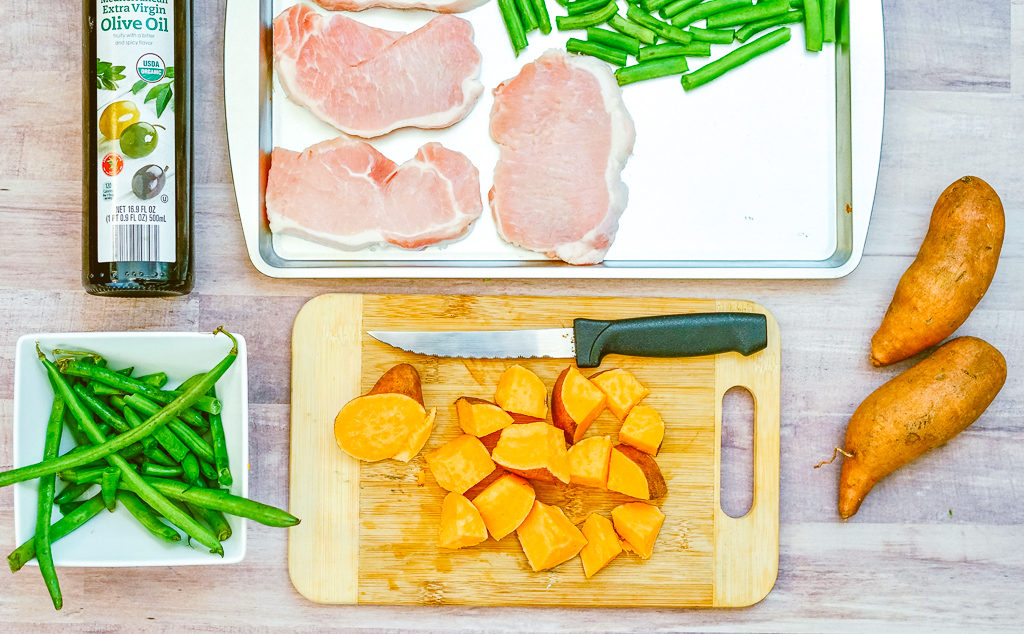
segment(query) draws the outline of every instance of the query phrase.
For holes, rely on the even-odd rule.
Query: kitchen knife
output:
[[[490,330],[417,332],[413,331],[368,331],[370,336],[391,346],[419,354],[443,357],[482,358],[486,359],[535,357],[574,358],[580,368],[596,368],[606,354],[615,354],[646,357],[685,357],[710,355],[733,351],[749,356],[767,347],[767,321],[765,315],[752,313],[716,312],[657,316],[612,320],[575,319],[571,328],[494,331]]]

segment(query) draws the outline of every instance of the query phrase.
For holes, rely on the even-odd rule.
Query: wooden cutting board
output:
[[[439,358],[406,353],[368,337],[366,329],[437,330],[569,327],[574,317],[615,318],[690,312],[731,311],[767,312],[756,304],[740,301],[622,298],[543,298],[451,296],[370,296],[333,294],[316,297],[302,308],[293,325],[290,511],[303,521],[289,531],[289,571],[295,588],[313,602],[342,604],[738,607],[759,602],[773,587],[778,569],[780,343],[777,322],[768,314],[768,348],[748,358],[734,353],[700,358],[654,359],[608,356],[600,369],[619,367],[632,371],[652,392],[644,402],[658,409],[666,422],[665,442],[657,458],[670,493],[658,503],[666,517],[653,557],[645,562],[626,552],[588,581],[577,558],[547,572],[532,573],[515,536],[452,552],[435,546],[442,494],[420,455],[406,465],[398,462],[360,463],[338,449],[333,436],[333,417],[348,400],[369,390],[378,377],[395,363],[411,362],[421,373],[425,403],[438,409],[436,428],[424,453],[459,435],[454,402],[461,394],[491,399],[499,376],[512,361]],[[754,497],[750,512],[740,519],[727,516],[719,506],[722,396],[733,386],[747,387],[754,399]],[[538,500],[559,505],[574,522],[593,512],[608,514],[628,497],[581,487],[538,484]],[[570,360],[528,359],[519,362],[539,375],[549,387]],[[619,424],[606,410],[588,434],[616,434]]]

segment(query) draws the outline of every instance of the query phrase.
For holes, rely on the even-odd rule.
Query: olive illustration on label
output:
[[[166,173],[167,167],[162,168],[155,164],[150,164],[141,168],[133,175],[132,182],[132,190],[136,197],[144,200],[152,198],[158,195],[162,190],[166,182]]]
[[[164,127],[144,122],[138,122],[130,125],[122,131],[120,138],[120,147],[122,152],[130,158],[140,158],[151,154],[157,146],[158,138],[157,127]]]
[[[140,120],[140,114],[138,108],[132,101],[120,101],[109,104],[103,111],[98,120],[99,132],[108,139],[113,140],[119,139],[126,128]]]

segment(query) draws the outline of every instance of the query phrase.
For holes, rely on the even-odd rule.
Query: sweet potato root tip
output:
[[[473,499],[473,504],[477,507],[490,534],[495,541],[499,541],[519,528],[530,512],[536,497],[533,487],[527,480],[514,474],[506,473],[489,485]]]
[[[354,458],[372,462],[390,458],[403,450],[412,435],[422,429],[426,415],[423,406],[408,396],[395,393],[384,393],[357,397],[345,405],[335,418],[334,431],[336,440],[340,448]]]
[[[941,446],[975,421],[996,397],[1006,380],[1006,363],[1001,353],[988,343],[974,337],[962,337],[944,344],[930,356],[878,388],[856,409],[848,424],[844,448],[854,456],[844,459],[841,473],[838,505],[840,517],[847,519],[856,513],[865,497],[877,482],[894,470],[933,448]]]
[[[628,445],[618,445],[612,449],[610,460],[607,486],[609,490],[621,493],[638,499],[647,500],[660,498],[667,493],[667,486],[663,476],[655,460],[650,456]]]
[[[495,469],[495,465],[480,440],[465,433],[424,456],[427,464],[439,485],[446,490],[462,494],[489,475]]]
[[[403,394],[413,399],[422,406],[424,405],[421,382],[418,372],[411,364],[403,363],[395,366],[388,370],[376,383],[368,393],[370,395],[390,393]]]
[[[1005,217],[1002,204],[996,192],[981,178],[965,177],[951,184],[939,197],[933,209],[928,230],[915,260],[901,278],[880,326],[871,339],[871,362],[877,366],[887,365],[908,358],[937,344],[952,334],[967,318],[986,292],[995,274],[1005,231]]]
[[[499,380],[495,393],[495,402],[503,409],[511,414],[522,414],[542,420],[547,417],[547,390],[542,380],[535,374],[529,370],[519,365],[514,365],[505,370]]]
[[[439,537],[439,544],[441,548],[456,549],[477,545],[487,539],[487,531],[481,515],[475,506],[461,494],[451,492],[444,499],[440,518]]]
[[[492,452],[494,462],[511,472],[529,479],[553,482],[557,480],[568,484],[570,480],[570,473],[568,457],[562,431],[544,422],[535,422],[507,427],[503,430]]]
[[[631,502],[619,506],[612,510],[612,519],[616,532],[625,539],[636,553],[643,559],[648,559],[652,556],[654,546],[666,516],[655,506],[640,502]]]
[[[604,393],[580,373],[577,367],[573,365],[566,368],[559,376],[554,385],[552,392],[552,418],[554,426],[564,431],[567,443],[572,444],[579,441],[593,422],[605,408],[606,400]]]
[[[623,421],[631,409],[649,394],[649,390],[642,384],[628,371],[620,369],[613,369],[600,372],[590,377],[590,381],[606,395],[606,403],[608,408],[618,420]]]
[[[516,531],[522,548],[532,569],[536,572],[552,568],[574,557],[588,543],[580,530],[568,520],[560,508],[535,501],[530,513]]]
[[[587,517],[580,529],[588,543],[580,552],[580,555],[585,575],[588,579],[606,566],[623,551],[618,536],[614,529],[612,522],[603,516],[593,513]]]
[[[636,405],[627,415],[619,432],[619,442],[632,446],[652,456],[657,454],[664,437],[665,425],[660,415],[654,408],[644,405]]]
[[[570,483],[578,485],[604,489],[607,485],[610,459],[612,451],[612,441],[610,436],[595,436],[585,439],[570,447],[568,451],[570,470]]]

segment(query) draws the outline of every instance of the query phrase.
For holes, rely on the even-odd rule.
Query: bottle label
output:
[[[176,240],[174,78],[174,0],[96,0],[97,59],[96,63],[97,123],[97,261],[102,262],[175,262]]]

